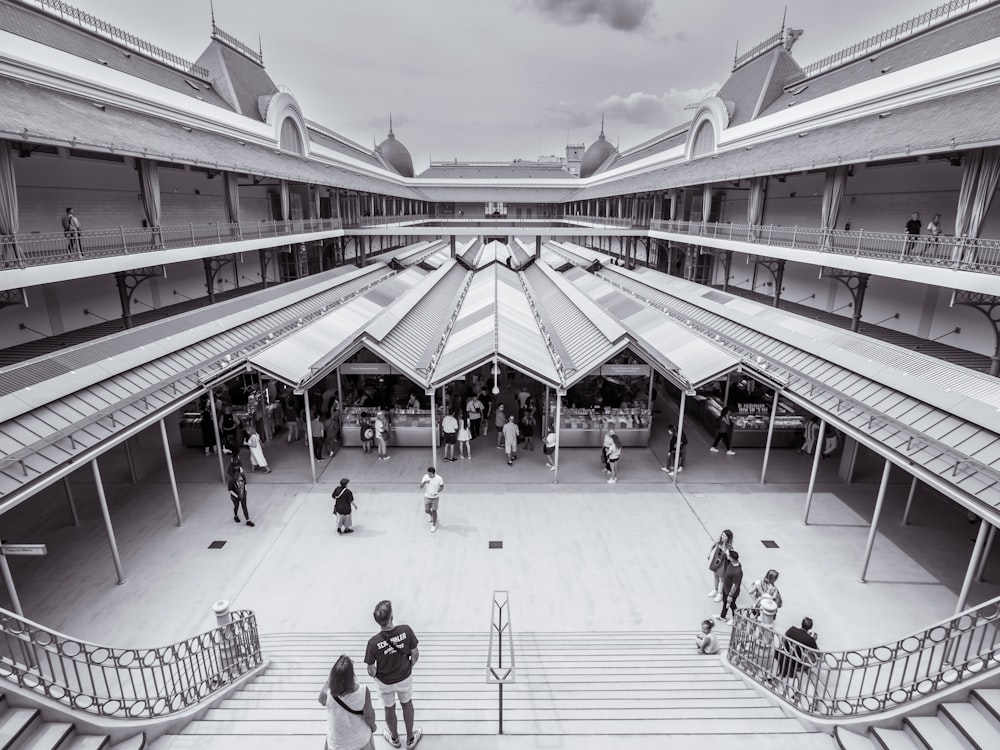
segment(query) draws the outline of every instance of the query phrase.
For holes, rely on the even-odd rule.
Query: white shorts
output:
[[[374,681],[382,699],[383,706],[387,707],[395,705],[397,694],[400,704],[412,702],[412,675],[399,682],[389,685],[384,684],[375,677]]]

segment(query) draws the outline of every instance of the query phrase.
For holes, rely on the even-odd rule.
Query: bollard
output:
[[[214,674],[206,675],[209,686],[213,691],[232,681],[234,674],[231,670],[234,663],[238,661],[240,653],[239,645],[234,642],[232,633],[225,630],[215,632],[214,640],[217,648],[217,657]],[[224,599],[216,602],[212,607],[216,620],[218,628],[225,628],[232,623],[229,601]]]
[[[216,602],[212,608],[216,618],[217,626],[219,627],[223,627],[231,623],[232,621],[231,615],[229,609],[229,601],[224,599]]]

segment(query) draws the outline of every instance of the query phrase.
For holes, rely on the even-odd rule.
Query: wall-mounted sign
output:
[[[606,376],[649,376],[651,371],[651,366],[644,364],[605,364],[600,369],[600,374]]]
[[[344,363],[339,366],[341,374],[370,375],[385,375],[391,373],[391,368],[389,364],[385,363]]]

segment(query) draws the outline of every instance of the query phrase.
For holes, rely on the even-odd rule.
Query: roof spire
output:
[[[393,138],[395,137],[393,131],[392,118],[392,114],[390,111],[389,116],[389,129],[388,138]]]
[[[216,26],[214,10],[214,0],[210,0],[211,18],[213,29],[214,32]]]
[[[605,123],[605,114],[603,111],[602,113],[601,128],[599,136],[599,140],[601,139],[605,139],[604,127]]]
[[[782,21],[781,28],[782,33],[784,32],[786,24],[787,12],[787,4],[784,8]]]

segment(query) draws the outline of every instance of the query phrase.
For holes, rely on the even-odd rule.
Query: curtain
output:
[[[708,223],[710,219],[713,190],[711,184],[704,184],[702,192],[702,223]]]
[[[0,247],[0,260],[17,261],[17,248],[12,235],[16,235],[19,228],[19,211],[16,186],[11,147],[9,142],[0,139]]]
[[[161,205],[160,186],[157,163],[153,160],[145,159],[136,159],[140,180],[140,194],[147,223],[152,229],[152,240],[154,245],[158,247],[162,246],[162,238],[159,228],[161,224]]]
[[[839,166],[834,168],[828,168],[825,173],[824,189],[821,206],[821,227],[823,231],[823,243],[824,247],[830,247],[832,232],[836,227],[839,210],[846,188],[849,166]]]
[[[767,178],[766,176],[752,178],[750,185],[750,189],[747,207],[747,220],[750,227],[749,240],[756,241],[759,235],[759,226],[762,220],[766,194]]]
[[[676,221],[678,213],[679,191],[675,188],[668,190],[668,194],[670,199],[670,204],[669,219],[672,221]]]
[[[954,253],[954,260],[962,259],[971,263],[975,256],[975,243],[970,241],[979,237],[983,221],[991,204],[1000,174],[1000,147],[973,150],[965,154],[963,172],[956,215],[955,229],[956,243]]]
[[[289,189],[287,181],[281,179],[280,184],[280,207],[281,213],[279,220],[284,221],[288,221],[290,216],[290,200]]]
[[[238,182],[236,173],[232,172],[225,172],[225,177],[224,184],[227,213],[229,222],[234,224],[238,224],[240,220],[240,211]]]

